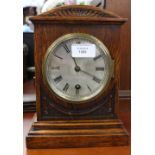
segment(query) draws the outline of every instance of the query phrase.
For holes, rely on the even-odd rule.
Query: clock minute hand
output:
[[[89,76],[93,77],[95,76],[90,73],[86,71],[80,69],[80,71],[84,73]]]
[[[80,71],[86,74],[87,75],[92,77],[94,81],[98,83],[99,85],[101,81],[102,80],[97,77],[86,71],[80,69]]]

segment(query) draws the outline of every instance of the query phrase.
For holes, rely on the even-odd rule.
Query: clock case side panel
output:
[[[47,98],[45,97],[47,96],[43,97],[41,91],[42,85],[44,85],[42,77],[42,66],[44,57],[44,53],[45,54],[48,47],[51,43],[52,42],[48,41],[48,35],[46,35],[46,23],[44,26],[41,24],[35,24],[34,38],[35,48],[34,56],[35,60],[35,76],[36,76],[35,80],[36,96],[36,108],[37,116],[37,120],[41,120],[42,118],[42,110],[41,112],[42,107],[42,103],[41,101],[42,97],[45,98]],[[53,38],[52,43],[54,40]]]
[[[42,45],[39,45],[39,40],[40,32],[39,25],[36,24],[35,26],[34,37],[34,46],[35,48],[34,53],[35,69],[35,81],[36,97],[36,108],[37,118],[39,121],[41,114],[41,110],[40,112],[41,107],[40,98],[41,94],[40,93],[40,77],[41,79],[40,74],[40,65],[41,57],[41,53],[40,46]]]
[[[47,24],[36,23],[35,26],[35,49],[36,81],[37,105],[37,112],[38,120],[51,120],[56,118],[59,119],[63,119],[64,115],[58,110],[57,109],[53,109],[54,113],[47,114],[48,108],[48,104],[47,100],[50,99],[50,100],[56,95],[49,93],[48,89],[43,80],[42,73],[42,67],[43,59],[47,50],[47,49],[51,44],[53,42],[57,39],[63,35],[71,33],[85,33],[94,36],[104,43],[109,50],[112,58],[114,61],[114,75],[112,80],[114,81],[115,97],[115,108],[113,108],[113,113],[117,113],[118,101],[118,96],[119,78],[119,74],[120,52],[118,48],[119,37],[120,31],[120,26],[118,25],[91,25],[85,24],[81,25],[77,24],[78,25],[74,24],[74,26],[70,24],[59,24],[45,23]],[[70,118],[74,119],[78,118],[78,116],[71,116]],[[86,116],[88,117],[89,115],[91,119],[92,117],[92,113],[91,113]],[[86,117],[83,114],[82,118]],[[100,115],[104,116],[104,112],[103,115],[101,113]],[[64,114],[68,117],[69,115]],[[103,93],[102,93],[103,96],[105,94]],[[42,93],[45,92],[47,93]],[[102,97],[101,95],[99,96]]]

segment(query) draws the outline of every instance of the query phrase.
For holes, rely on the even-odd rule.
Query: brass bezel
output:
[[[109,50],[107,48],[100,40],[93,36],[88,34],[82,33],[71,33],[62,36],[55,40],[48,48],[43,60],[42,70],[43,78],[44,81],[48,87],[48,89],[52,92],[59,98],[68,102],[82,103],[82,102],[91,100],[99,94],[104,91],[107,86],[109,83],[113,75],[114,69],[114,62],[111,57],[110,54]],[[105,86],[103,82],[104,80],[102,81],[102,85],[99,90],[94,93],[96,94],[90,95],[88,98],[87,96],[82,98],[77,98],[69,97],[66,95],[65,95],[59,91],[54,87],[50,86],[47,80],[46,73],[46,61],[48,57],[49,54],[54,51],[55,48],[60,44],[65,41],[75,38],[76,37],[89,40],[90,41],[94,41],[94,45],[95,44],[104,52],[107,57],[107,63],[109,71],[108,79],[107,80]]]

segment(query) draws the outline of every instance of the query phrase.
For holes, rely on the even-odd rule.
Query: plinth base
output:
[[[64,121],[43,121],[35,122],[33,123],[31,128],[26,139],[27,148],[32,149],[41,149],[56,148],[60,148],[81,147],[90,147],[111,146],[120,146],[127,145],[128,143],[128,134],[121,121],[117,119],[111,119],[107,120],[86,120]]]

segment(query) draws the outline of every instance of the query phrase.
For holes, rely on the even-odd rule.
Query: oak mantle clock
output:
[[[120,34],[120,28],[127,20],[110,12],[91,6],[81,6],[76,5],[72,6],[65,6],[54,9],[32,18],[35,28],[35,57],[36,79],[35,83],[36,87],[36,95],[37,113],[31,128],[26,138],[27,148],[50,148],[73,147],[109,146],[114,146],[127,145],[128,141],[128,135],[122,123],[117,117],[119,100],[118,99],[118,95],[120,75],[120,52],[119,48]]]

